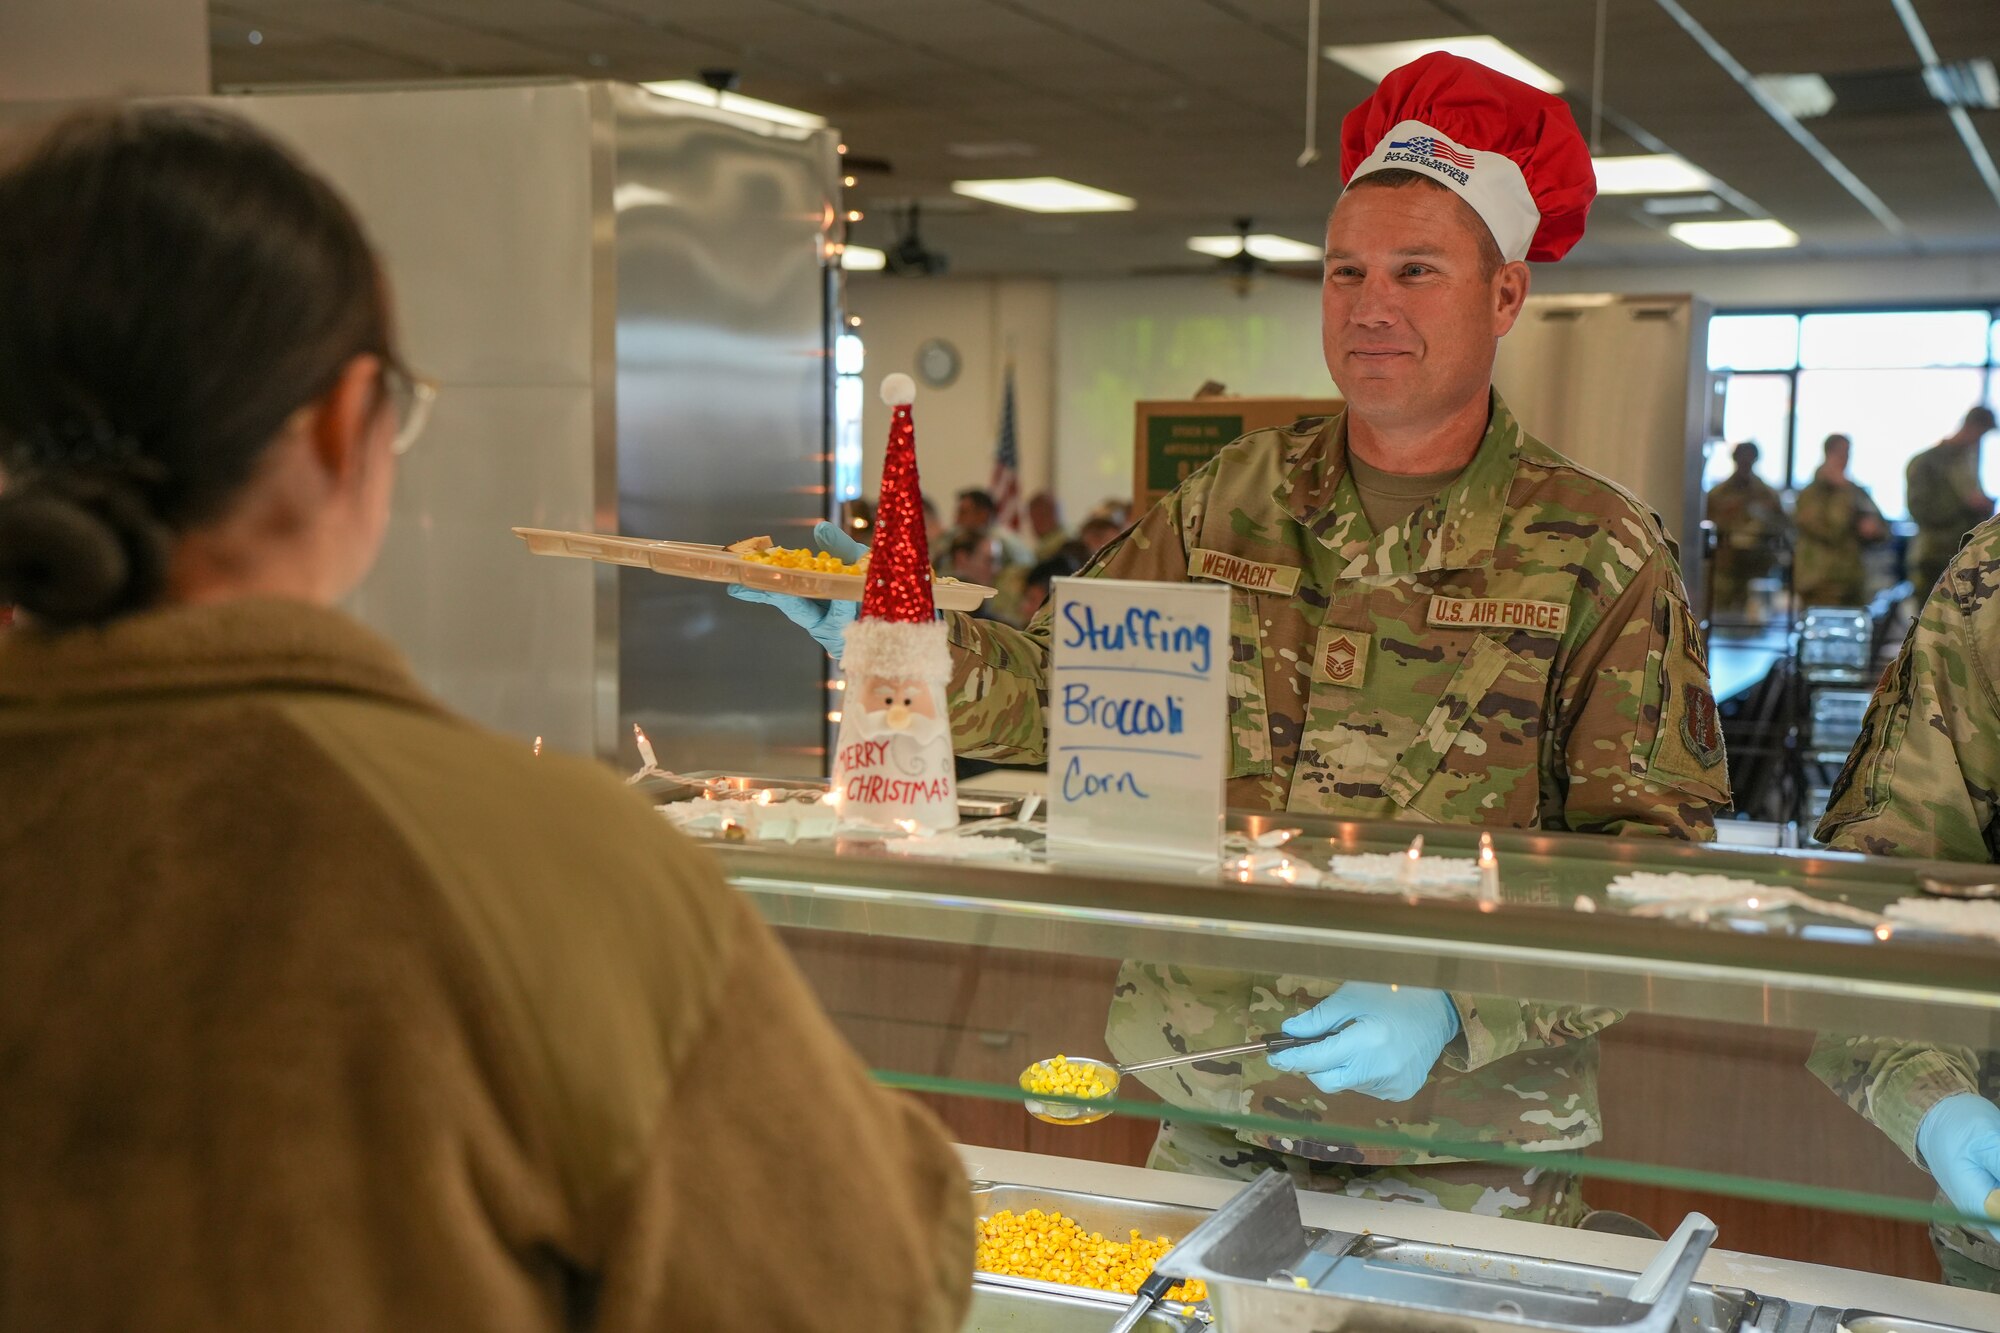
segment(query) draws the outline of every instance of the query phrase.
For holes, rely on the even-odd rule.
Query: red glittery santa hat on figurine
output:
[[[946,628],[935,612],[930,559],[916,461],[913,415],[914,383],[908,375],[894,373],[883,380],[882,397],[893,409],[864,593],[858,619],[846,628],[842,664],[847,686],[834,768],[834,793],[843,819],[911,831],[944,829],[958,821],[946,688],[952,669]]]

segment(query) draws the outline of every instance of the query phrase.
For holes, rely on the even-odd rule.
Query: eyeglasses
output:
[[[400,365],[385,362],[383,368],[383,387],[396,421],[397,433],[392,443],[392,452],[399,456],[407,452],[415,443],[427,425],[440,388],[436,381],[429,378],[416,376]]]

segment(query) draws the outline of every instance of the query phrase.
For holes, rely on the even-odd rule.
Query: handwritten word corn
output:
[[[1021,1076],[1021,1087],[1034,1094],[1068,1096],[1083,1098],[1109,1096],[1112,1090],[1102,1070],[1092,1065],[1070,1064],[1064,1055],[1058,1054],[1055,1058],[1034,1064]]]
[[[1030,1209],[1020,1216],[1007,1209],[979,1221],[976,1267],[984,1272],[1042,1280],[1133,1295],[1161,1257],[1173,1247],[1164,1235],[1148,1242],[1136,1228],[1130,1231],[1128,1241],[1112,1240],[1083,1228],[1061,1213]],[[1167,1294],[1169,1301],[1192,1302],[1206,1299],[1205,1285],[1197,1280],[1174,1286]]]
[[[741,558],[747,561],[788,569],[820,573],[843,574],[862,574],[866,572],[867,562],[865,557],[859,562],[849,563],[830,553],[794,548],[773,547],[765,550],[741,553]]]

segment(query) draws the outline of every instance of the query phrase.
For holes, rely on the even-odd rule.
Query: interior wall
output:
[[[1319,283],[1276,277],[1259,280],[1243,295],[1219,277],[1070,280],[1058,285],[1055,337],[1062,350],[1057,373],[1056,425],[1058,493],[1067,507],[1090,506],[1109,496],[1130,497],[1133,477],[1134,403],[1145,399],[1189,399],[1206,380],[1217,380],[1235,395],[1325,397],[1332,391],[1319,344]]]
[[[900,371],[917,377],[916,422],[919,465],[925,491],[949,521],[953,498],[959,490],[989,485],[997,446],[1004,376],[1011,361],[1015,374],[1017,452],[1021,494],[1024,498],[1049,485],[1053,452],[1056,283],[1047,279],[920,279],[850,274],[847,283],[847,312],[860,317],[864,350],[863,493],[872,499],[878,492],[889,414],[876,389],[885,375]],[[933,388],[915,373],[918,348],[934,337],[951,342],[961,355],[959,377],[947,387]]]
[[[1033,280],[907,280],[860,276],[849,282],[849,308],[863,316],[870,386],[865,427],[867,489],[874,491],[887,417],[872,388],[889,370],[910,369],[918,345],[932,335],[950,338],[965,356],[960,380],[950,389],[920,391],[919,439],[928,492],[942,500],[961,487],[985,484],[991,467],[1001,369],[1010,343],[1018,366],[1024,491],[1031,492],[1050,476],[1067,513],[1079,515],[1107,496],[1130,494],[1134,401],[1190,396],[1205,379],[1216,379],[1239,394],[1320,396],[1330,389],[1319,346],[1316,283],[1271,276],[1240,295],[1224,280],[1194,277]],[[1931,256],[1896,260],[1731,260],[1658,267],[1536,266],[1534,292],[1693,293],[1723,310],[1755,307],[2000,301],[2000,256]]]
[[[1722,310],[1776,306],[1823,307],[2000,301],[2000,255],[1937,255],[1889,259],[1842,260],[1824,259],[1760,260],[1743,257],[1701,263],[1640,267],[1546,265],[1535,268],[1532,289],[1538,293],[1610,291],[1624,293],[1693,293]]]
[[[209,28],[207,0],[5,0],[0,5],[0,102],[59,102],[96,98],[207,94],[210,90]]]

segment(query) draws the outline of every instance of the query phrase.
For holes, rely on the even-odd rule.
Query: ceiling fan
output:
[[[1244,216],[1233,219],[1236,243],[1233,251],[1219,255],[1209,262],[1147,267],[1133,270],[1134,276],[1175,276],[1198,275],[1221,276],[1229,281],[1238,295],[1246,297],[1257,279],[1272,276],[1317,282],[1321,280],[1321,263],[1317,258],[1271,259],[1258,254],[1254,219]]]
[[[898,235],[895,241],[885,252],[884,270],[888,275],[929,277],[942,275],[949,269],[948,255],[928,248],[919,235],[919,204],[913,199],[897,218]]]

